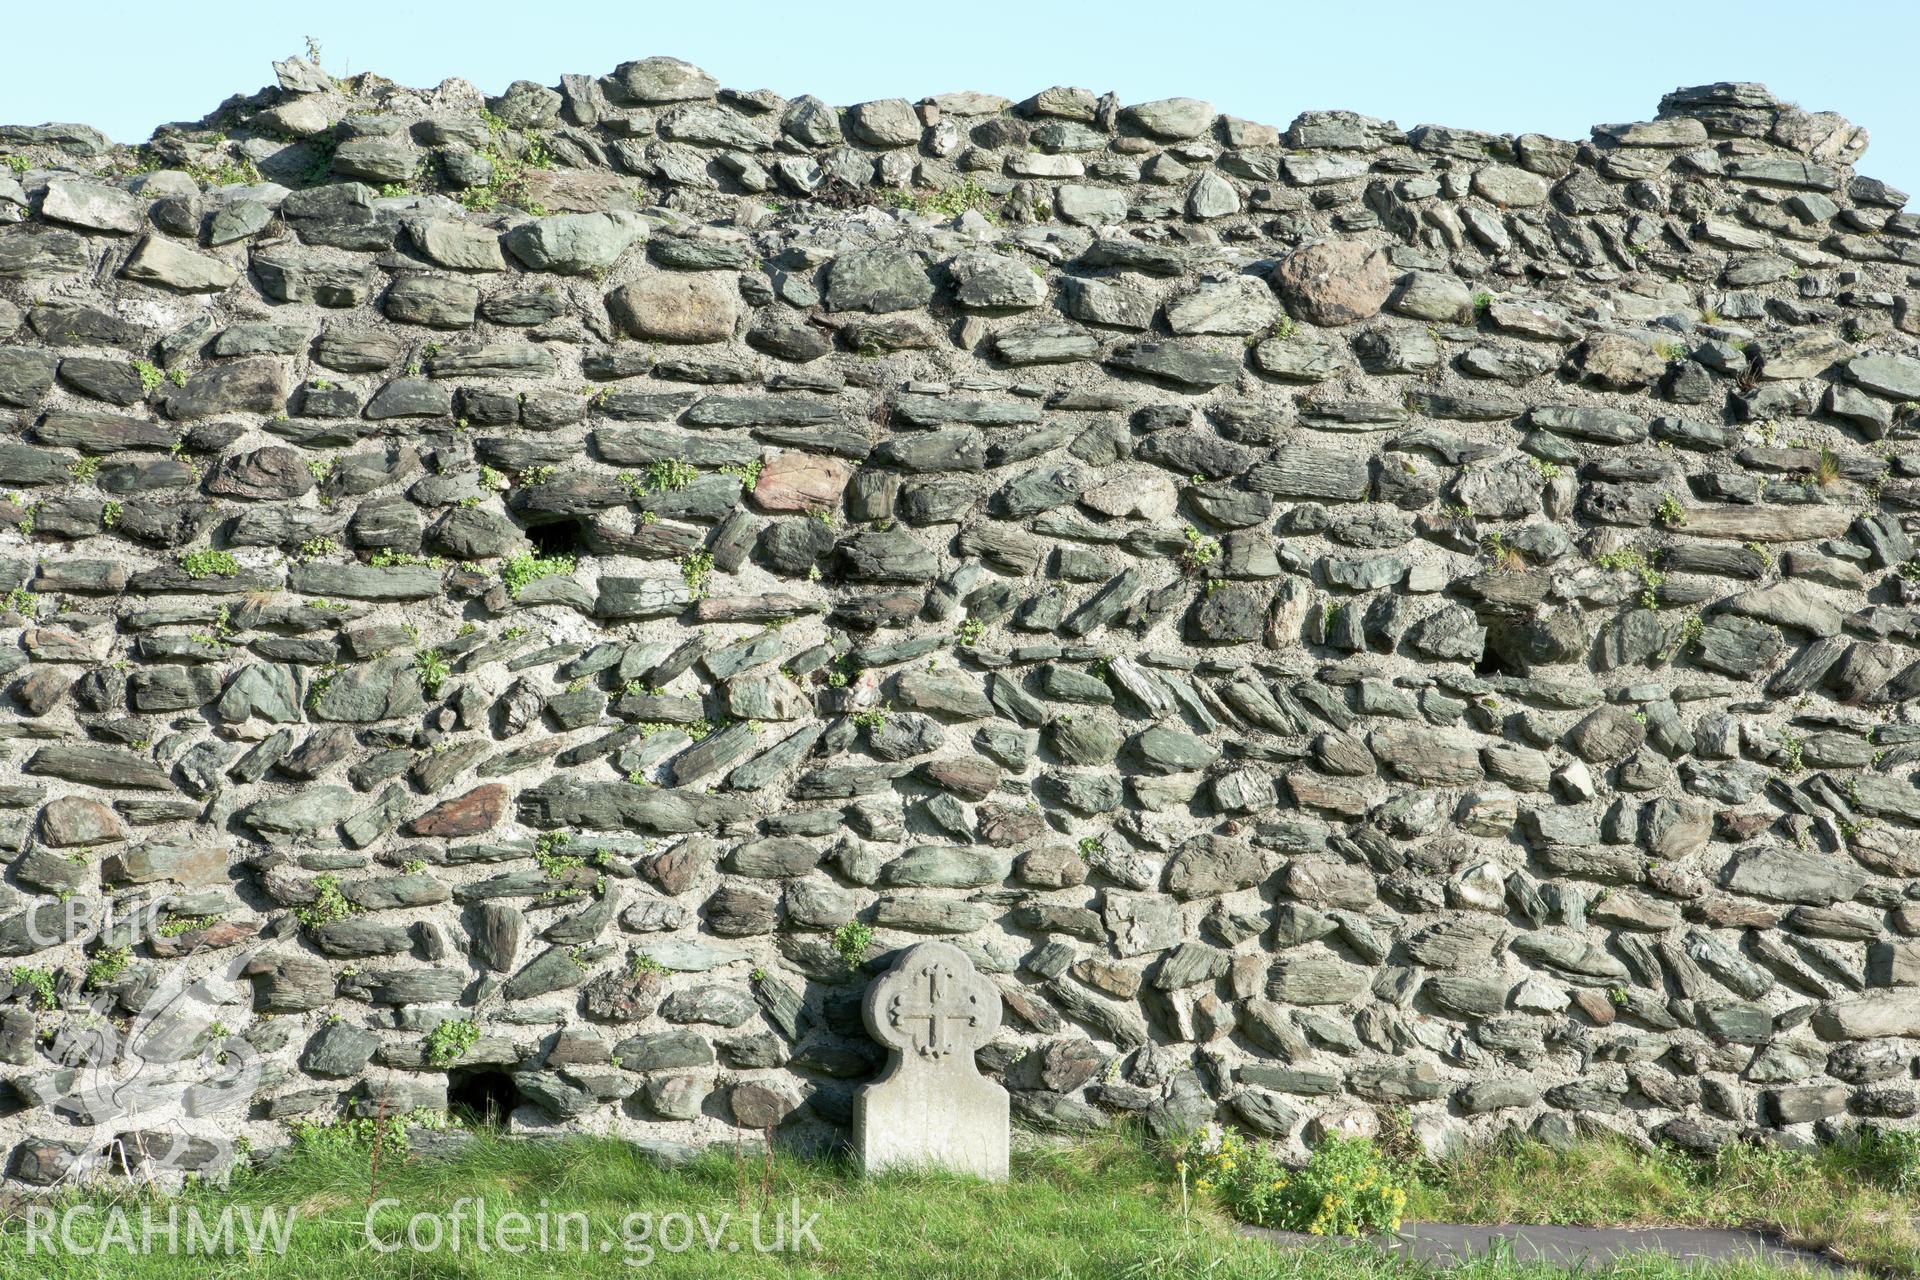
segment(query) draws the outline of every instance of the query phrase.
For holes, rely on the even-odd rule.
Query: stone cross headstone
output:
[[[1001,997],[995,986],[977,972],[966,954],[948,943],[926,942],[906,949],[890,971],[869,985],[862,1007],[868,1032],[892,1052],[887,1070],[857,1095],[854,1112],[855,1137],[863,1170],[874,1172],[892,1168],[940,1168],[999,1181],[1008,1177],[1009,1101],[1006,1089],[980,1074],[973,1055],[1001,1025]]]

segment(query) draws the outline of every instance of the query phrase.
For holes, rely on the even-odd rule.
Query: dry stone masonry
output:
[[[189,982],[203,1014],[144,1040],[149,1095],[186,1100],[169,1164],[192,1169],[285,1141],[288,1123],[494,1108],[516,1128],[616,1132],[668,1155],[714,1141],[839,1142],[886,1054],[863,1027],[864,986],[914,943],[957,947],[1001,1001],[977,1059],[1024,1125],[1076,1134],[1134,1115],[1160,1131],[1218,1118],[1295,1145],[1401,1107],[1432,1147],[1511,1124],[1557,1139],[1584,1124],[1706,1149],[1748,1135],[1797,1142],[1914,1117],[1920,1024],[1920,224],[1898,191],[1854,172],[1865,131],[1740,83],[1676,90],[1647,122],[1600,126],[1579,143],[1308,111],[1282,130],[1184,98],[1128,105],[1075,88],[852,105],[726,89],[683,61],[653,57],[488,98],[458,79],[426,92],[289,60],[275,86],[128,149],[81,125],[0,128],[0,591],[6,595],[0,1039],[8,1177],[31,1185],[140,1161],[158,1136],[71,1092],[165,991]]]

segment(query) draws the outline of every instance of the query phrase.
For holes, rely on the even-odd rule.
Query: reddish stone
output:
[[[1687,906],[1686,915],[1689,920],[1714,927],[1768,929],[1776,927],[1785,912],[1780,908],[1723,894],[1714,893],[1706,895]]]
[[[407,828],[409,834],[419,836],[454,837],[475,835],[492,829],[504,815],[508,792],[503,784],[495,783],[482,786],[444,802],[412,821]]]
[[[1756,809],[1745,811],[1728,811],[1720,813],[1718,819],[1723,838],[1735,843],[1741,843],[1756,837],[1774,822],[1779,815],[1771,810]]]
[[[999,770],[983,760],[963,758],[949,758],[925,762],[915,773],[938,788],[972,801],[983,800],[992,793],[1000,778]]]
[[[1599,991],[1582,989],[1570,993],[1573,1004],[1583,1012],[1594,1025],[1603,1027],[1610,1026],[1615,1020],[1616,1012],[1608,994]]]
[[[65,669],[53,666],[44,666],[31,671],[19,681],[15,688],[15,696],[25,714],[34,717],[43,716],[60,704],[67,695],[73,681]]]
[[[117,841],[124,838],[122,828],[112,809],[106,803],[86,797],[68,796],[50,801],[42,811],[40,817],[40,839],[51,847],[88,846]]]
[[[777,454],[764,465],[753,491],[754,503],[765,511],[792,512],[827,510],[836,506],[851,477],[851,470],[839,459],[796,452]]]
[[[668,896],[677,896],[691,889],[701,871],[713,861],[710,848],[704,840],[695,838],[664,851],[639,864],[640,873]]]
[[[1001,991],[1004,1005],[1019,1021],[1040,1034],[1051,1034],[1061,1027],[1061,1016],[1046,1002],[1031,995],[1027,989],[1012,985],[1003,985]]]
[[[161,959],[176,958],[203,951],[224,949],[254,940],[261,926],[256,921],[221,921],[167,937],[156,931],[145,939],[152,954]]]
[[[780,1086],[756,1081],[749,1081],[734,1086],[729,1097],[735,1123],[745,1128],[759,1130],[770,1129],[778,1126],[800,1106],[800,1100]]]
[[[1043,818],[1033,810],[1000,804],[984,804],[976,811],[979,840],[994,847],[1009,847],[1041,839],[1048,831]]]
[[[1195,1001],[1192,1010],[1193,1036],[1198,1043],[1209,1043],[1230,1033],[1235,1027],[1235,1014],[1232,1006],[1224,1002],[1214,993],[1208,992]]]
[[[1340,326],[1377,316],[1390,296],[1398,274],[1383,253],[1358,241],[1330,240],[1295,249],[1276,267],[1273,279],[1294,315],[1317,325]]]

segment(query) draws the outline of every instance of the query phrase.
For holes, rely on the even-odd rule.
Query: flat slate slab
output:
[[[1442,1268],[1460,1265],[1490,1254],[1505,1254],[1517,1262],[1579,1268],[1652,1252],[1691,1262],[1755,1261],[1778,1267],[1799,1267],[1816,1274],[1845,1275],[1847,1269],[1822,1252],[1779,1244],[1760,1233],[1735,1229],[1679,1227],[1642,1228],[1570,1226],[1539,1224],[1507,1225],[1429,1223],[1405,1223],[1398,1235],[1375,1237],[1372,1243],[1385,1250]],[[1326,1237],[1242,1225],[1241,1233],[1287,1248],[1326,1244]]]

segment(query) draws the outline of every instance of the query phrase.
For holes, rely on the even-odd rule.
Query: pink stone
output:
[[[845,464],[834,458],[795,452],[787,452],[774,456],[763,467],[753,491],[754,504],[766,511],[787,512],[828,510],[836,506],[851,477],[851,471]]]
[[[504,785],[496,783],[482,786],[438,805],[409,824],[409,835],[451,837],[473,835],[489,830],[496,825],[504,814],[508,791]]]

